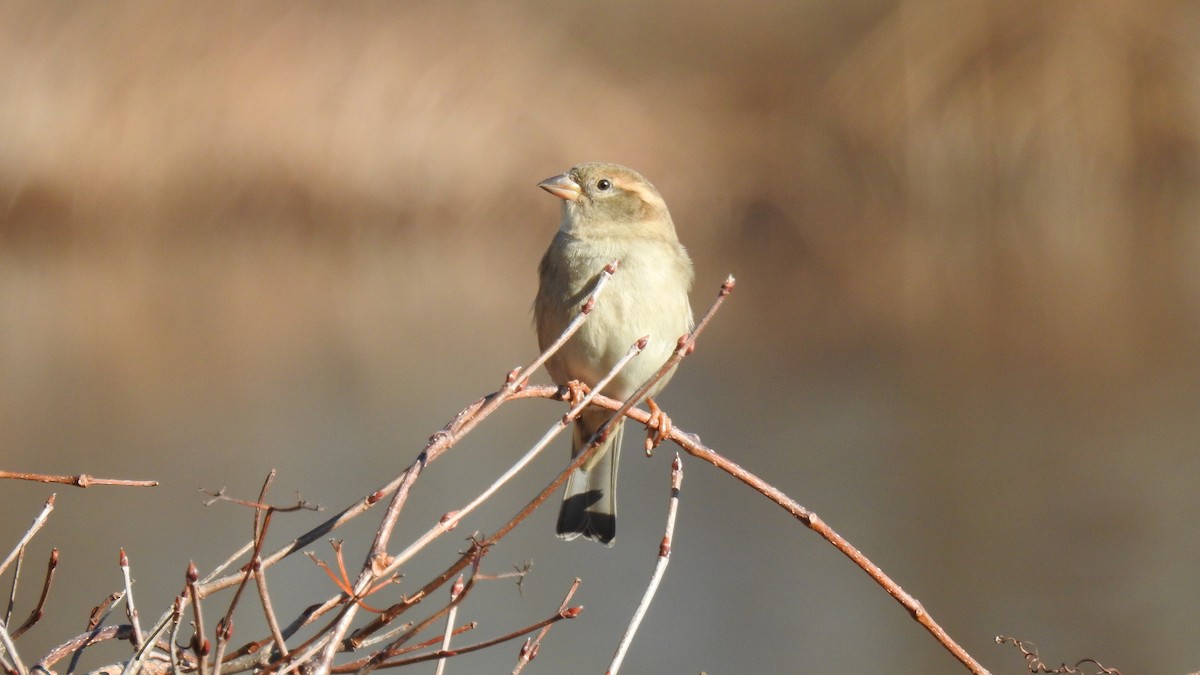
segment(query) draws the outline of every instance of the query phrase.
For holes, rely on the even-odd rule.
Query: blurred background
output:
[[[730,272],[738,289],[660,400],[677,424],[819,513],[918,598],[954,637],[995,672],[1023,672],[1019,653],[992,643],[998,633],[1033,640],[1051,665],[1091,657],[1127,672],[1181,673],[1199,669],[1200,471],[1200,8],[1185,2],[930,1],[566,2],[254,3],[6,2],[0,17],[0,467],[9,470],[157,479],[158,489],[1,484],[0,550],[8,551],[53,490],[58,508],[29,549],[13,624],[33,606],[50,546],[63,553],[45,619],[19,642],[26,664],[84,628],[89,610],[120,585],[117,548],[128,551],[144,622],[170,607],[190,559],[207,572],[250,537],[251,514],[229,503],[203,507],[202,487],[253,499],[270,468],[279,468],[271,501],[314,500],[327,511],[277,516],[267,543],[273,549],[379,486],[409,463],[433,431],[536,354],[530,312],[537,262],[559,221],[558,202],[534,184],[583,160],[619,161],[643,172],[663,193],[698,269],[693,305],[702,312]],[[956,663],[862,572],[776,507],[702,463],[688,460],[671,568],[624,667],[626,673],[959,672]],[[551,614],[576,575],[583,616],[554,628],[528,673],[602,672],[649,577],[663,526],[671,451],[644,459],[631,439],[622,466],[620,535],[614,549],[555,539],[551,504],[487,556],[485,573],[534,560],[520,593],[511,580],[485,583],[458,616],[482,625],[458,644],[490,638]],[[482,489],[564,412],[561,404],[527,400],[506,407],[422,477],[394,541],[410,538]],[[441,569],[472,529],[493,532],[564,464],[566,439],[410,569],[383,606]],[[301,555],[269,576],[282,616],[332,595],[332,583]],[[452,662],[451,672],[508,672],[517,643]],[[344,532],[348,564],[359,565],[379,516],[370,513]],[[237,640],[264,636],[254,604],[243,600]],[[97,650],[92,666],[126,652]]]

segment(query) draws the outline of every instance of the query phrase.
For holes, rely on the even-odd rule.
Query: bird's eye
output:
[[[596,183],[597,189],[603,191],[607,191],[612,187],[612,183],[607,179],[601,179]]]

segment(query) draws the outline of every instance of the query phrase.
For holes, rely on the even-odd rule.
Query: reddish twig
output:
[[[401,667],[427,661],[460,655],[486,649],[501,643],[513,640],[563,620],[575,618],[582,612],[582,605],[565,609],[546,619],[496,638],[465,647],[447,651],[439,651],[428,654],[382,663],[376,668],[390,668]],[[334,672],[352,672],[335,668]]]
[[[709,463],[745,484],[782,508],[806,526],[822,537],[849,558],[904,607],[914,619],[932,635],[940,644],[973,673],[982,674],[989,672],[944,631],[916,599],[909,594],[860,551],[818,517],[816,513],[802,506],[777,488],[701,443],[697,437],[675,427],[666,437],[692,455]],[[624,415],[642,424],[649,423],[651,415],[643,410],[627,407],[627,402],[598,395],[591,404],[616,411],[624,410]],[[529,386],[513,398],[558,398],[558,388],[548,386]]]
[[[589,317],[601,294],[618,267],[619,261],[613,261],[606,266],[598,276],[588,299],[557,340],[524,369],[510,373],[503,387],[467,418],[462,420],[451,429],[444,429],[438,433],[448,437],[442,450],[452,446],[458,438],[469,433],[481,422],[527,384],[528,378],[574,335]],[[392,531],[407,498],[409,490],[419,474],[434,457],[427,451],[421,453],[407,471],[389,505],[358,579],[353,586],[355,596],[365,590],[375,578],[391,573],[399,566],[387,552],[387,547]],[[328,671],[356,612],[355,605],[349,604],[344,608],[316,666],[318,671]]]
[[[256,509],[253,524],[254,548],[249,565],[250,570],[254,577],[256,588],[272,638],[281,656],[286,657],[289,653],[271,602],[262,565],[261,553],[268,527],[275,509],[269,509],[264,517],[262,509]],[[269,473],[260,491],[259,502],[264,502],[268,490],[276,475],[274,467]]]
[[[132,635],[132,627],[128,625],[120,625],[101,628],[94,628],[67,641],[54,648],[33,667],[40,672],[49,672],[56,663],[67,656],[95,643],[111,640],[128,640]]]
[[[52,583],[54,575],[58,562],[59,553],[56,547],[51,552],[47,565],[47,569],[41,593],[35,607],[30,613],[27,619],[12,634],[13,639],[17,639],[26,631],[38,622],[44,616],[44,608]]]
[[[207,656],[210,650],[210,644],[205,634],[204,624],[199,592],[197,585],[198,575],[194,562],[190,562],[186,574],[187,593],[190,598],[193,612],[194,626],[194,632],[191,642],[191,646],[196,658],[199,675],[208,675]]]
[[[117,592],[109,595],[97,606],[90,612],[87,629],[92,634],[98,634],[101,626],[111,614],[116,604],[123,596],[123,592]],[[83,640],[74,650],[70,664],[67,669],[67,673],[73,673],[84,650],[95,641]]]
[[[511,675],[519,675],[524,666],[537,657],[541,641],[548,633],[553,624],[544,625],[534,638],[526,640],[520,651],[517,665],[516,665]],[[560,614],[567,611],[569,602],[581,584],[581,579],[576,578],[566,594],[558,610]]]
[[[56,483],[76,486],[83,488],[100,485],[139,487],[153,487],[159,485],[158,481],[150,481],[96,478],[85,473],[74,475],[50,475],[20,472],[0,471],[0,479],[12,479],[32,481],[46,483]]]
[[[674,531],[683,474],[681,457],[676,453],[671,469],[671,487],[664,533],[661,543],[656,564],[649,583],[607,670],[608,675],[616,675],[651,602],[664,575],[668,564],[672,548]]]

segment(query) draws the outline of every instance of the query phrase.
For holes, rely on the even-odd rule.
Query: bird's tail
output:
[[[590,461],[569,476],[557,524],[558,537],[569,540],[581,536],[611,546],[615,537],[616,501],[616,487],[619,455],[624,422],[620,420],[615,422],[608,435]],[[576,457],[586,446],[587,441],[611,416],[611,412],[600,408],[588,407],[575,422],[572,446],[572,457]]]

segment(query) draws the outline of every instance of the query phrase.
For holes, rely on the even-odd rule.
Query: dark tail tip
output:
[[[563,501],[557,523],[557,536],[567,540],[574,539],[580,535],[608,546],[612,545],[615,539],[615,515],[587,510],[599,500],[601,495],[596,489],[588,491],[570,496]]]

